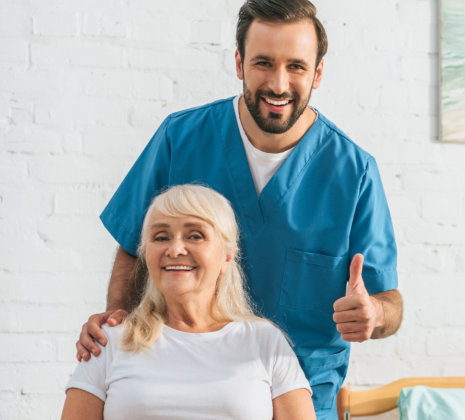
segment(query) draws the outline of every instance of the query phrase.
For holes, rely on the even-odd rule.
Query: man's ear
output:
[[[319,86],[321,81],[323,71],[324,63],[324,59],[322,58],[316,69],[314,79],[312,84],[312,88],[316,90]]]
[[[239,50],[236,50],[235,54],[236,70],[236,74],[239,80],[243,80],[243,74],[242,59],[240,55]]]

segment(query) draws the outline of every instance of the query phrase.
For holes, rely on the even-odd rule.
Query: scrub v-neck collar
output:
[[[224,143],[226,155],[226,163],[233,181],[233,187],[244,218],[247,222],[249,231],[255,233],[259,231],[283,200],[286,194],[299,180],[303,171],[310,162],[315,153],[320,147],[322,140],[319,114],[317,110],[312,108],[317,114],[317,118],[294,148],[290,154],[267,183],[258,197],[241,137],[238,124],[234,110],[233,101],[231,97],[225,108],[215,109],[215,115],[220,133],[220,137]]]

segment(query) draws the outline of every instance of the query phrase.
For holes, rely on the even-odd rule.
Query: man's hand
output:
[[[107,340],[101,329],[102,324],[108,323],[111,326],[119,325],[127,315],[126,311],[122,309],[118,310],[112,310],[90,316],[87,322],[83,325],[79,339],[76,343],[77,353],[77,358],[79,362],[83,361],[88,361],[91,357],[90,352],[95,356],[100,355],[100,348],[96,345],[95,340],[103,346],[107,345]]]
[[[350,276],[347,288],[346,296],[337,300],[333,305],[335,313],[334,312],[333,319],[337,324],[336,328],[341,334],[342,339],[349,342],[362,342],[372,337],[375,329],[384,325],[384,312],[383,303],[374,297],[369,295],[365,287],[362,276],[363,262],[363,256],[357,253],[353,258],[350,267]]]
[[[116,254],[108,291],[106,312],[90,316],[87,322],[83,325],[79,339],[76,344],[78,361],[82,360],[86,361],[90,359],[91,355],[98,356],[100,352],[97,342],[104,346],[106,345],[107,341],[100,327],[106,323],[113,326],[120,324],[127,315],[139,302],[141,291],[145,282],[145,267],[137,265],[137,258],[128,253],[119,245]]]

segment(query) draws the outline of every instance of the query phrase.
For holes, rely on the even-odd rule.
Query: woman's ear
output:
[[[222,264],[220,271],[220,275],[222,275],[226,273],[230,264],[233,260],[234,259],[234,255],[229,254],[227,255],[226,256],[225,260]]]

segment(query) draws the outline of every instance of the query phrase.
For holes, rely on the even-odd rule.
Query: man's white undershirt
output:
[[[293,149],[292,148],[280,153],[270,153],[264,152],[254,147],[248,138],[244,130],[240,120],[238,105],[240,94],[234,98],[233,102],[237,123],[244,146],[250,169],[258,196],[262,190],[274,174],[289,155]]]

